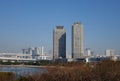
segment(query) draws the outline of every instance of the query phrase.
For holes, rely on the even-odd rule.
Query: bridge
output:
[[[28,54],[14,53],[0,53],[0,60],[4,60],[17,61],[32,61],[43,60],[47,60],[47,56],[48,57],[50,56],[42,55],[36,55]]]

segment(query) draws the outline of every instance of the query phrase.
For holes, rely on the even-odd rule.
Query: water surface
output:
[[[14,75],[21,76],[26,76],[34,74],[40,74],[46,71],[46,69],[45,68],[35,67],[30,67],[18,66],[20,67],[14,66],[3,66],[1,67],[0,65],[0,71],[3,72],[12,72],[16,74]]]

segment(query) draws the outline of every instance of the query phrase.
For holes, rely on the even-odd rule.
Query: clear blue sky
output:
[[[56,25],[62,25],[65,27],[67,34],[67,51],[70,52],[71,44],[71,27],[72,25],[75,21],[82,22],[84,26],[85,42],[85,48],[90,48],[97,53],[103,53],[105,49],[114,49],[118,51],[120,50],[120,0],[0,0],[0,52],[17,52],[24,48],[40,46],[45,46],[46,50],[52,50],[52,32]]]

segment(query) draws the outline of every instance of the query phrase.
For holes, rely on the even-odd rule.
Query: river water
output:
[[[26,67],[22,66],[18,66],[20,67],[14,66],[3,66],[1,67],[0,65],[0,72],[12,72],[17,76],[26,76],[36,74],[40,74],[46,71],[46,69],[45,68],[35,67],[28,67],[24,66]]]

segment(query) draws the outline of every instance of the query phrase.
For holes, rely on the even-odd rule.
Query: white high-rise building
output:
[[[105,55],[108,56],[114,56],[115,54],[115,50],[107,49],[105,51]]]
[[[33,50],[33,48],[28,48],[28,54],[32,54]]]
[[[39,47],[35,47],[34,51],[35,55],[40,55],[41,53],[41,48]]]
[[[44,52],[44,47],[42,45],[41,50],[41,55],[45,55]]]
[[[87,48],[86,51],[87,56],[91,56],[91,52],[90,48]]]
[[[82,24],[78,22],[75,22],[73,26],[72,27],[72,58],[75,59],[83,58],[84,52],[84,29]]]

